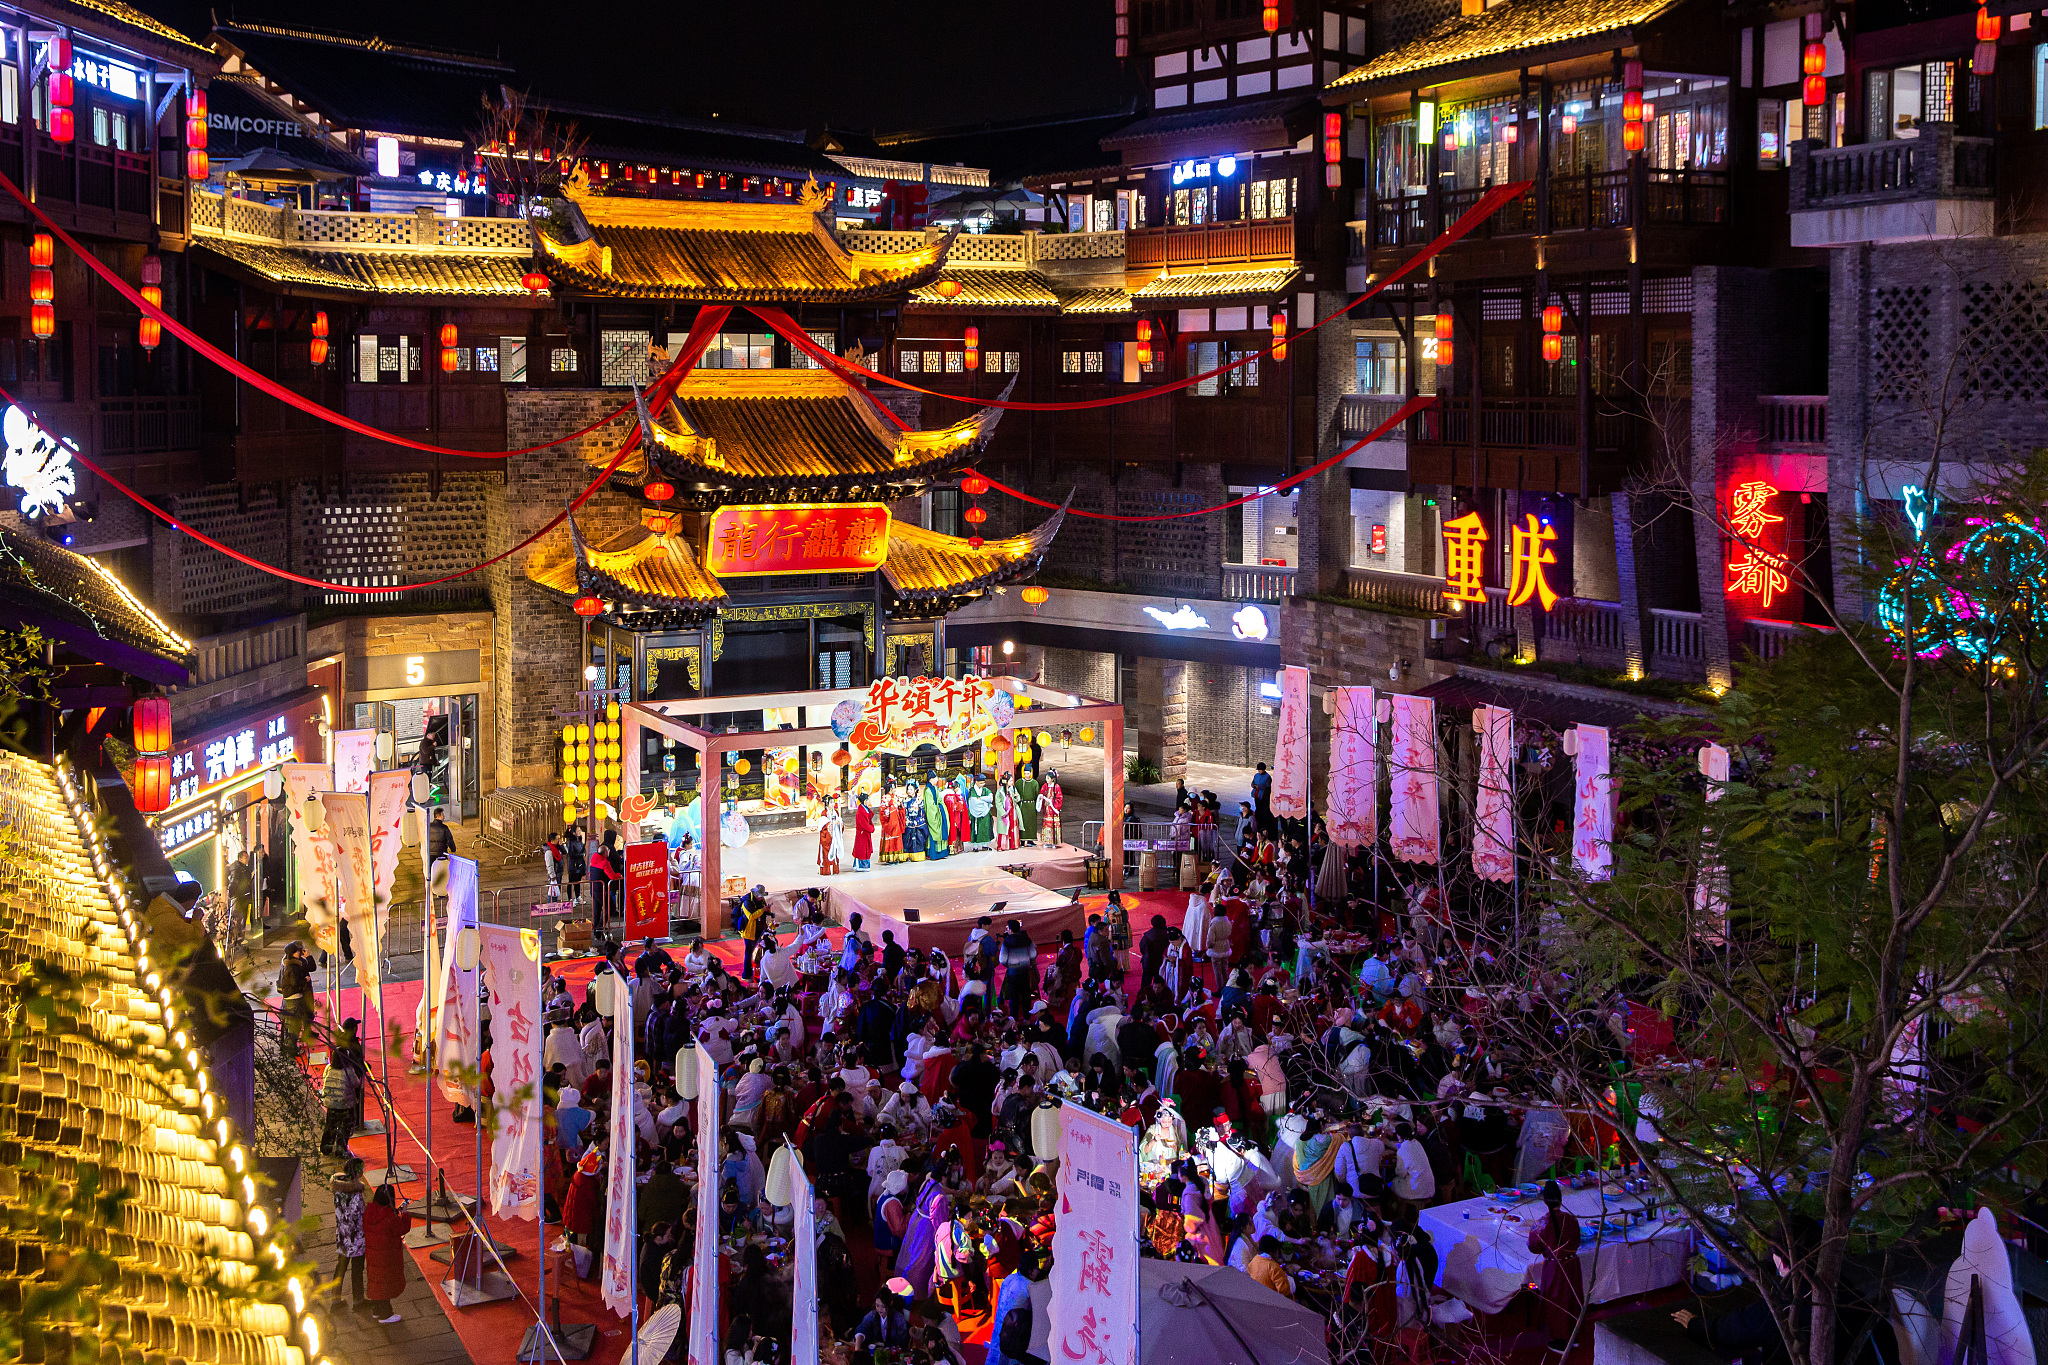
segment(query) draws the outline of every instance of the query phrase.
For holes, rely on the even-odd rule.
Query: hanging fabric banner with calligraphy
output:
[[[332,954],[338,947],[339,898],[335,882],[335,857],[332,844],[323,833],[316,835],[307,826],[306,809],[312,794],[333,789],[332,765],[309,763],[281,764],[292,851],[298,882],[300,904],[313,933],[317,949]]]
[[[1392,723],[1390,770],[1391,851],[1395,860],[1432,864],[1439,862],[1441,844],[1434,700],[1409,694],[1389,697]]]
[[[1694,898],[1695,911],[1707,922],[1701,934],[1708,942],[1718,944],[1725,938],[1728,903],[1726,870],[1715,852],[1717,837],[1711,825],[1702,830],[1702,855],[1696,879]],[[1699,770],[1705,782],[1705,801],[1711,805],[1722,800],[1729,779],[1730,755],[1725,747],[1710,742],[1698,750]]]
[[[1369,687],[1332,687],[1324,693],[1324,708],[1331,718],[1329,785],[1326,815],[1331,843],[1347,849],[1376,844],[1378,836],[1377,807],[1378,722],[1376,689]]]
[[[372,729],[336,730],[332,734],[333,763],[335,779],[334,790],[358,793],[367,791],[369,776],[374,769],[377,732]]]
[[[687,1357],[689,1365],[719,1365],[719,1278],[720,1246],[718,1218],[699,1218],[693,1262]],[[699,1188],[716,1189],[719,1165],[718,1138],[721,1111],[717,1065],[708,1048],[695,1047],[698,1076],[696,1165],[699,1173]]]
[[[1513,795],[1515,748],[1513,711],[1505,707],[1479,706],[1474,709],[1473,724],[1479,740],[1479,767],[1472,857],[1475,872],[1480,878],[1497,882],[1512,882],[1516,869]]]
[[[342,909],[350,933],[357,981],[368,997],[380,980],[381,956],[373,950],[376,932],[368,794],[335,792],[320,795],[324,817],[324,832],[335,848],[336,882]]]
[[[1132,1129],[1074,1103],[1060,1108],[1056,1193],[1059,1199],[1052,1248],[1052,1282],[1047,1343],[1049,1358],[1090,1365],[1136,1365],[1138,1358],[1140,1208],[1135,1139]]]
[[[410,795],[411,771],[404,769],[372,773],[368,783],[371,857],[373,892],[372,947],[381,961],[390,916],[392,891],[403,841],[401,827]]]
[[[884,676],[872,682],[848,738],[849,748],[860,753],[886,753],[906,756],[927,744],[947,753],[1011,728],[1015,703],[1010,693],[981,678],[900,678]]]
[[[462,964],[464,930],[476,928],[478,869],[476,861],[451,854],[448,859],[447,919],[440,966],[435,985],[436,1014],[434,1025],[436,1041],[432,1063],[443,1099],[475,1109],[479,1098],[475,1074],[479,1061],[479,1015],[474,961],[466,969]]]
[[[1306,819],[1309,784],[1309,670],[1303,667],[1289,666],[1281,670],[1281,704],[1279,709],[1271,800],[1272,812],[1280,818]]]
[[[820,1355],[818,1328],[816,1201],[815,1189],[796,1152],[792,1148],[790,1168],[794,1220],[792,1236],[795,1260],[792,1302],[791,1365],[819,1365]]]
[[[637,1246],[635,1208],[633,1203],[637,1137],[634,1080],[634,1013],[625,990],[613,990],[613,1035],[606,1205],[601,1286],[603,1302],[621,1317],[632,1317],[637,1291]],[[707,1184],[700,1170],[699,1190],[717,1190],[715,1171]]]
[[[480,956],[492,1020],[493,1133],[489,1190],[491,1211],[495,1216],[535,1219],[540,1213],[541,1103],[541,1035],[539,1013],[540,943],[537,931],[487,924],[479,926]]]
[[[1603,727],[1578,724],[1569,732],[1575,743],[1567,748],[1574,760],[1574,816],[1572,842],[1573,858],[1581,872],[1591,880],[1604,880],[1611,876],[1614,802],[1611,783],[1609,731]]]

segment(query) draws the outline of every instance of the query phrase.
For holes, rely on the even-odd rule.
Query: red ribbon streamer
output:
[[[583,505],[613,474],[639,444],[640,430],[636,424],[613,458],[590,484],[560,513],[530,537],[498,555],[456,573],[419,583],[385,586],[364,586],[332,583],[277,568],[235,550],[188,525],[132,489],[75,449],[72,458],[164,523],[227,556],[267,574],[310,587],[332,591],[363,594],[388,594],[452,582],[491,566],[530,546],[564,522],[572,512]],[[672,389],[690,371],[730,312],[730,307],[716,306],[702,309],[677,360],[662,382]],[[0,401],[13,405],[17,401],[0,387]]]
[[[192,349],[245,382],[310,415],[375,440],[423,452],[473,459],[496,460],[535,453],[585,437],[633,408],[631,399],[579,431],[527,448],[497,452],[481,452],[438,446],[387,433],[327,408],[250,369],[193,332],[157,307],[148,303],[117,274],[52,221],[5,175],[0,173],[0,186],[104,281],[149,318],[153,318]],[[680,383],[681,374],[674,366],[658,383]]]
[[[848,362],[816,343],[780,308],[750,306],[750,311],[801,350],[848,380],[871,379],[908,391],[983,407],[1028,411],[1075,411],[1127,404],[1171,393],[1270,356],[1275,347],[1244,357],[1228,365],[1151,388],[1096,399],[1066,402],[1035,402],[976,398],[926,389]],[[1445,232],[1350,303],[1290,337],[1288,345],[1343,316],[1471,232],[1503,206],[1532,188],[1533,181],[1492,187]]]
[[[1239,506],[1285,490],[1331,468],[1365,446],[1381,438],[1396,426],[1439,401],[1435,395],[1418,395],[1410,400],[1385,422],[1364,437],[1323,462],[1289,477],[1262,491],[1224,503],[1192,511],[1140,516],[1127,516],[1092,512],[1069,506],[1067,515],[1103,521],[1126,523],[1149,523],[1193,516],[1201,516]],[[1046,508],[1056,508],[1060,505],[1020,491],[990,478],[991,487],[1020,500]]]

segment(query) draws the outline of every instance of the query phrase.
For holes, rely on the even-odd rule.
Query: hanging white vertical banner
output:
[[[1392,856],[1399,861],[1433,864],[1439,862],[1441,846],[1434,700],[1409,694],[1390,697],[1392,729],[1389,767]]]
[[[1575,740],[1569,751],[1574,760],[1575,784],[1572,856],[1580,871],[1591,880],[1604,880],[1611,876],[1614,803],[1611,783],[1609,733],[1607,728],[1580,724],[1569,733]]]
[[[1309,768],[1309,672],[1305,667],[1287,666],[1280,671],[1281,698],[1275,753],[1271,807],[1277,817],[1303,819],[1308,815]]]
[[[1325,814],[1331,843],[1347,849],[1376,844],[1378,836],[1377,809],[1378,718],[1376,689],[1369,687],[1331,687],[1324,693],[1324,708],[1331,718],[1328,797]]]
[[[792,1159],[790,1163],[794,1220],[792,1235],[795,1259],[792,1301],[791,1365],[820,1365],[818,1326],[816,1199],[815,1189],[800,1161]]]
[[[323,952],[334,953],[338,947],[339,897],[335,881],[335,855],[332,843],[323,834],[314,834],[307,825],[307,806],[313,794],[334,789],[332,765],[308,763],[284,763],[281,767],[300,905],[313,932],[316,946]]]
[[[373,773],[368,782],[369,835],[372,879],[371,947],[381,963],[391,907],[391,898],[402,841],[400,827],[409,798],[411,773],[408,769]],[[357,943],[364,941],[358,932]]]
[[[533,1220],[540,1214],[541,1106],[541,1032],[538,1011],[540,943],[537,931],[488,924],[479,926],[480,958],[491,1011],[492,1032],[493,1130],[489,1192],[492,1214]]]
[[[624,990],[613,990],[612,1090],[610,1099],[607,1186],[601,1290],[604,1303],[621,1317],[631,1318],[637,1295],[637,1233],[633,1202],[637,1137],[635,1119],[633,1011]],[[699,1190],[717,1190],[716,1176],[707,1184],[700,1174]]]
[[[717,1216],[698,1218],[692,1277],[692,1291],[687,1356],[689,1365],[720,1365],[718,1322],[720,1309],[719,1280],[720,1245]],[[718,1137],[721,1111],[717,1065],[708,1048],[694,1048],[698,1073],[697,1121],[698,1125],[696,1162],[700,1189],[718,1189]]]
[[[1513,712],[1506,707],[1480,706],[1474,709],[1473,724],[1479,743],[1479,763],[1472,856],[1475,873],[1481,878],[1497,882],[1512,882],[1516,869],[1513,796],[1515,747]]]
[[[1073,1103],[1061,1107],[1056,1190],[1059,1200],[1053,1242],[1047,1355],[1053,1360],[1092,1365],[1137,1365],[1140,1207],[1134,1130]]]
[[[1694,902],[1696,912],[1707,921],[1703,936],[1711,943],[1721,943],[1726,931],[1727,899],[1726,872],[1714,849],[1717,836],[1711,824],[1702,830],[1702,856],[1695,883]],[[1710,805],[1722,800],[1729,777],[1730,755],[1725,747],[1710,742],[1698,750],[1698,765],[1705,784],[1705,800]]]
[[[479,1098],[475,1075],[479,1060],[479,1017],[474,959],[466,969],[463,965],[463,930],[476,928],[478,869],[476,861],[451,854],[448,860],[447,922],[441,960],[433,991],[436,1002],[432,1025],[436,1041],[430,1064],[436,1074],[443,1099],[475,1109]]]
[[[336,861],[336,881],[341,906],[351,937],[357,981],[366,993],[374,991],[380,978],[381,956],[373,949],[377,932],[374,904],[374,877],[372,865],[368,794],[335,792],[320,794],[324,818],[323,834],[333,843]]]
[[[332,733],[335,791],[360,793],[368,790],[370,774],[374,771],[377,732],[373,729],[336,730]]]

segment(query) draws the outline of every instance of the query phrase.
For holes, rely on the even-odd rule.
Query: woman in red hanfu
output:
[[[866,794],[862,793],[857,796],[857,805],[855,813],[856,830],[853,846],[853,858],[857,869],[864,870],[870,868],[873,855],[876,822],[874,813],[869,807]]]

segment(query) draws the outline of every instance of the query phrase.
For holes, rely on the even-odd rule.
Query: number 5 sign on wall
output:
[[[626,939],[667,938],[669,929],[667,864],[669,849],[663,840],[628,845],[625,852]]]

